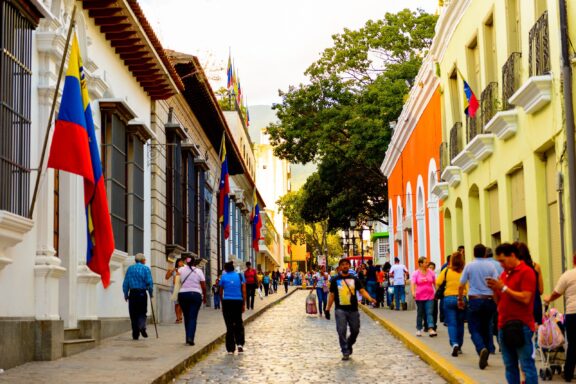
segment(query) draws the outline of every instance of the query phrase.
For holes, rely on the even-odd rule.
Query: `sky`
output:
[[[436,10],[438,0],[237,0],[139,0],[147,18],[165,48],[196,55],[204,66],[213,69],[222,68],[216,72],[222,80],[213,82],[213,87],[224,86],[226,81],[226,66],[230,50],[240,78],[243,94],[247,96],[249,105],[269,105],[280,102],[278,90],[287,90],[288,86],[307,82],[304,71],[319,58],[322,51],[332,45],[331,35],[342,32],[344,28],[359,29],[370,19],[381,19],[386,12],[396,12],[404,8],[421,8],[432,13]]]

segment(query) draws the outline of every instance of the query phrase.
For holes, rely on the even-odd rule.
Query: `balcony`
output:
[[[462,142],[462,123],[457,121],[450,130],[450,162],[453,163],[454,158],[461,152],[463,147]]]
[[[513,52],[502,67],[502,110],[505,111],[512,110],[516,107],[510,103],[509,100],[516,91],[517,91],[521,84],[521,52]]]
[[[441,175],[441,179],[446,182],[447,182],[449,186],[454,187],[458,186],[461,180],[461,169],[457,166],[447,166],[443,171]]]
[[[449,167],[449,160],[448,143],[443,141],[440,145],[439,150],[440,176],[444,170],[448,165]]]
[[[436,198],[440,201],[444,201],[449,195],[449,183],[447,182],[438,182],[440,183],[436,183],[432,189],[431,193],[436,196]]]
[[[547,75],[535,76],[530,77],[524,85],[510,98],[510,102],[515,105],[522,107],[527,114],[532,114],[537,112],[547,105],[551,101],[552,81],[552,74],[545,74]]]
[[[546,10],[536,22],[531,29],[529,33],[529,56],[528,60],[529,66],[529,76],[539,76],[547,74],[550,72],[550,60],[549,41],[548,18],[548,13]]]
[[[7,265],[12,263],[12,258],[5,253],[6,249],[14,246],[23,241],[26,234],[32,229],[34,222],[29,219],[4,210],[0,210],[0,271]]]
[[[481,119],[478,113],[477,113],[474,118],[467,116],[466,121],[466,143],[468,143],[473,140],[476,135],[481,132],[481,127],[479,127],[479,125],[481,121]]]
[[[490,82],[486,87],[481,94],[481,101],[480,101],[482,128],[486,129],[485,128],[487,124],[494,116],[499,108],[498,93],[498,82]]]
[[[487,124],[485,127],[486,131],[493,133],[497,138],[502,140],[506,140],[515,135],[517,131],[518,117],[518,111],[515,109],[511,109],[498,112]]]
[[[478,162],[482,161],[489,157],[493,153],[494,149],[494,135],[491,133],[487,133],[485,134],[479,134],[475,136],[473,140],[469,142],[465,149],[466,150],[471,153]]]
[[[463,150],[452,160],[452,164],[460,168],[464,173],[469,173],[478,166],[478,162],[474,153],[469,150],[468,146]]]

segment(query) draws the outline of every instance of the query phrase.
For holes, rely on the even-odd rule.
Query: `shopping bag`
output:
[[[316,314],[318,313],[316,295],[313,293],[311,293],[307,296],[306,301],[306,313],[309,314]]]
[[[263,292],[261,287],[259,287],[258,292],[260,299],[262,299],[263,301],[264,295],[263,297]]]

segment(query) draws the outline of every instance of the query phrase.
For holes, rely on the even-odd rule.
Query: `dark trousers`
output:
[[[268,296],[269,290],[269,282],[268,284],[264,283],[263,284],[265,296]]]
[[[246,284],[246,309],[254,309],[254,301],[257,288],[257,284],[256,283],[252,283],[250,284]]]
[[[194,343],[197,324],[197,319],[199,311],[201,307],[202,301],[202,294],[195,292],[180,292],[178,295],[178,301],[182,309],[184,320],[186,339],[186,343]]]
[[[566,314],[565,317],[565,329],[568,345],[565,364],[564,369],[564,373],[565,379],[573,379],[576,362],[576,314]]]
[[[360,329],[360,316],[358,311],[348,311],[340,309],[335,309],[335,320],[342,354],[352,354],[353,349],[352,348],[358,336]],[[350,329],[350,335],[347,337],[348,326]]]
[[[433,314],[434,326],[434,330],[437,330],[438,317],[439,307],[439,300],[435,299],[434,300]]]
[[[287,279],[283,281],[285,282],[284,283],[285,293],[289,293],[288,292],[289,281]]]
[[[496,312],[496,303],[491,299],[470,299],[468,305],[468,326],[472,341],[475,346],[476,352],[480,355],[480,351],[485,348],[494,353],[493,330],[493,319]]]
[[[129,313],[131,321],[132,331],[132,335],[133,339],[138,340],[141,331],[146,329],[147,298],[147,293],[145,289],[131,289],[129,292]]]
[[[273,280],[273,288],[275,293],[277,292],[278,286],[278,280]]]
[[[243,346],[245,342],[244,327],[242,317],[242,300],[222,300],[223,315],[227,329],[226,336],[226,348],[227,352],[234,352],[237,345]]]

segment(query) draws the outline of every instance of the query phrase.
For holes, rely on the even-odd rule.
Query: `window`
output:
[[[454,69],[451,74],[449,78],[450,103],[452,115],[452,123],[461,122],[462,120],[462,111],[460,107],[460,94],[462,93],[458,84],[458,78],[456,69]]]
[[[498,186],[496,185],[487,191],[488,193],[489,206],[490,218],[489,222],[492,247],[494,248],[501,243],[500,211],[499,205],[498,190]]]
[[[102,115],[102,124],[103,168],[112,225],[116,249],[131,254],[143,252],[144,246],[144,144],[151,136],[144,125],[127,123],[136,116],[124,102],[101,100],[99,103]]]
[[[475,94],[478,95],[480,87],[480,63],[479,56],[478,41],[477,37],[474,37],[467,47],[467,67],[468,77],[466,80],[472,89]]]
[[[496,42],[494,24],[493,15],[490,15],[484,25],[484,52],[486,65],[485,70],[486,80],[486,84],[497,81],[498,77],[498,72],[496,56]]]
[[[506,0],[507,17],[506,18],[507,22],[508,36],[508,53],[510,54],[514,52],[521,52],[521,31],[520,8],[520,0]]]
[[[23,14],[21,10],[17,8],[18,2],[0,0],[0,17],[1,27],[0,52],[0,164],[0,210],[5,210],[23,216],[28,216],[29,204],[30,176],[30,153],[31,97],[32,33],[37,24],[38,20]]]

